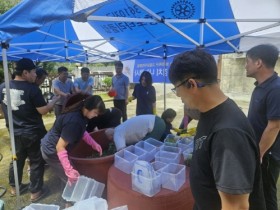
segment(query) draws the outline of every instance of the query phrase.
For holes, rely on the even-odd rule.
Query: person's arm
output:
[[[126,140],[124,135],[125,134],[121,132],[116,129],[115,129],[114,133],[114,137],[113,138],[116,148],[117,152],[118,151],[126,147]]]
[[[88,79],[88,85],[85,90],[84,92],[87,93],[91,92],[91,91],[93,87],[93,79],[94,78],[90,77]]]
[[[92,147],[92,149],[98,152],[101,157],[102,155],[102,148],[90,135],[87,131],[85,131],[83,136],[82,139],[83,141]]]
[[[79,179],[80,174],[74,169],[69,160],[68,155],[66,148],[66,147],[68,144],[68,142],[64,140],[64,139],[60,137],[56,146],[56,149],[59,160],[63,168],[65,173],[68,178],[68,181],[70,185],[77,181],[78,177]]]
[[[129,86],[130,85],[126,86],[126,96],[125,97],[126,99],[125,100],[127,105],[129,102],[129,96],[128,98],[129,94]]]
[[[54,93],[57,95],[64,96],[62,97],[66,97],[71,93],[65,93],[63,92],[59,89],[54,87]]]
[[[152,86],[151,96],[151,100],[154,101],[152,105],[153,109],[154,110],[152,110],[154,115],[158,114],[157,113],[156,104],[156,92],[154,86]]]
[[[280,120],[269,120],[267,125],[262,135],[261,139],[259,143],[260,151],[260,156],[261,160],[265,153],[268,151],[275,141],[280,130]]]
[[[219,191],[218,190],[221,200],[222,210],[249,210],[249,194],[245,194],[237,195],[230,194]]]
[[[53,109],[54,105],[56,102],[57,101],[59,100],[60,96],[54,96],[50,102],[46,105],[42,107],[36,107],[37,111],[42,115],[44,115],[48,113],[49,111]]]

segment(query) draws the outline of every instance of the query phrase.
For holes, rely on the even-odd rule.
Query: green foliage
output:
[[[103,80],[103,81],[106,86],[106,87],[110,87],[112,83],[112,77],[105,77]]]
[[[0,1],[0,14],[3,14],[4,13],[14,6],[20,2],[20,0],[4,0],[6,1],[2,0],[4,1]]]

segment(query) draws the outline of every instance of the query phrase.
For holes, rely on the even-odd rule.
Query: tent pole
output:
[[[163,111],[167,110],[166,109],[166,79],[167,75],[166,64],[167,54],[166,56],[167,52],[167,46],[165,45],[163,45],[164,51],[163,55],[164,63],[164,73],[165,71],[164,76],[164,109]]]
[[[16,203],[17,209],[20,209],[21,208],[19,187],[18,174],[16,158],[16,153],[14,135],[14,131],[12,115],[11,103],[10,86],[10,80],[8,72],[7,57],[7,52],[8,44],[4,43],[1,43],[2,51],[3,64],[4,72],[4,77],[6,93],[5,96],[6,96],[7,108],[8,119],[9,129],[10,138],[12,150],[12,157],[14,173],[15,181],[16,195],[17,205]]]

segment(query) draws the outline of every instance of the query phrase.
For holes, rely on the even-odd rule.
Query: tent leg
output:
[[[17,209],[20,209],[21,207],[19,187],[18,176],[17,168],[16,155],[15,145],[14,136],[14,130],[12,116],[11,104],[10,85],[9,81],[10,81],[8,70],[7,59],[7,53],[6,53],[8,46],[9,45],[5,43],[1,43],[2,51],[3,64],[4,72],[4,77],[6,92],[7,107],[8,117],[9,130],[11,143],[12,151],[12,156],[14,173],[15,181],[17,204]]]

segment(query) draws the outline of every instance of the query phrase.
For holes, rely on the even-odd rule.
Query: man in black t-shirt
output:
[[[249,122],[244,114],[233,101],[226,96],[221,90],[218,83],[217,74],[217,67],[214,57],[202,50],[197,49],[192,51],[183,53],[175,57],[170,67],[169,74],[169,79],[176,87],[172,89],[190,109],[196,109],[200,112],[200,116],[194,141],[194,149],[190,171],[190,183],[193,196],[195,201],[193,210],[249,209],[252,210],[266,210],[262,188],[259,150],[257,145],[254,140],[255,136]]]
[[[262,44],[249,49],[246,55],[246,65],[245,65],[247,77],[251,77],[256,79],[255,86],[252,96],[248,113],[248,118],[256,134],[256,142],[260,148],[260,153],[262,161],[262,171],[264,192],[266,204],[268,210],[278,210],[277,193],[277,185],[280,169],[280,78],[274,69],[279,56],[279,51],[277,47],[269,44]]]
[[[43,188],[44,163],[40,151],[40,139],[47,133],[42,119],[42,115],[47,113],[52,109],[57,99],[56,97],[47,105],[41,91],[38,86],[34,83],[36,78],[36,68],[32,60],[24,58],[17,62],[14,80],[10,80],[10,89],[11,105],[15,144],[18,179],[20,186],[20,193],[22,193],[28,189],[31,193],[31,201],[33,202],[37,201],[47,193]],[[0,101],[4,114],[7,128],[9,129],[7,107],[7,91],[3,82],[0,87]],[[27,157],[30,159],[30,185],[22,184],[23,168]],[[9,172],[9,183],[11,187],[11,196],[16,194],[14,173],[13,168],[13,162],[11,162]]]

